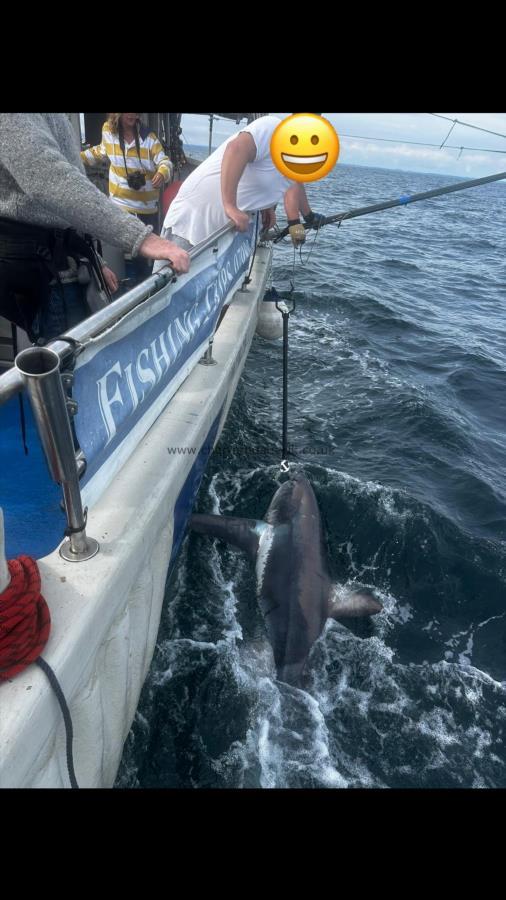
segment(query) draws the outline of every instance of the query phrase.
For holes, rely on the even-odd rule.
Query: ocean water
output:
[[[347,627],[330,620],[309,656],[307,691],[276,682],[272,653],[256,603],[254,569],[240,552],[199,535],[187,535],[169,581],[156,652],[120,767],[117,787],[239,788],[506,787],[506,257],[505,212],[506,186],[499,183],[328,227],[309,237],[293,275],[298,305],[290,321],[289,429],[293,463],[308,475],[318,499],[326,535],[329,572],[338,584],[357,581],[374,589],[385,606],[380,616]],[[281,424],[281,344],[255,339],[219,446],[204,477],[196,509],[262,518],[279,483]],[[338,165],[326,179],[307,188],[313,209],[329,214],[451,183],[451,177]],[[287,289],[293,274],[294,253],[289,244],[276,247],[272,280],[279,290]]]

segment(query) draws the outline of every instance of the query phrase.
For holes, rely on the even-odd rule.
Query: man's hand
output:
[[[248,230],[250,223],[250,216],[236,207],[230,206],[225,207],[225,212],[228,217],[235,225],[238,231],[245,232]]]
[[[152,183],[153,187],[157,189],[161,187],[164,183],[164,179],[163,175],[159,172],[157,172],[154,177],[153,176]]]
[[[321,214],[310,211],[310,212],[304,215],[304,219],[306,223],[315,229],[319,229],[324,225],[325,221],[325,216]]]
[[[304,243],[306,239],[304,226],[300,223],[289,226],[289,232],[292,242],[295,247],[299,247]]]
[[[276,225],[276,214],[274,209],[270,208],[271,209],[262,210],[262,227],[264,230],[268,230]]]
[[[117,277],[111,269],[104,264],[102,267],[102,274],[109,290],[112,295],[117,291],[119,284]]]
[[[165,239],[151,233],[142,243],[139,250],[140,255],[152,260],[165,260],[171,263],[176,273],[181,274],[188,272],[190,265],[190,258],[188,253],[180,247],[173,243]]]

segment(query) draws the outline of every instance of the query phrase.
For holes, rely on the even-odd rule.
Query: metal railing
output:
[[[174,270],[168,265],[123,296],[77,325],[45,347],[33,346],[18,353],[12,369],[0,377],[0,406],[25,387],[29,397],[36,425],[52,479],[62,487],[63,499],[67,520],[67,540],[60,546],[59,555],[67,561],[78,562],[90,559],[100,550],[98,542],[86,534],[86,510],[83,510],[78,476],[84,471],[86,464],[82,451],[75,452],[68,407],[71,402],[64,394],[60,365],[82,345],[106,331],[176,278]],[[209,247],[218,250],[217,241],[235,228],[233,223],[229,223],[189,251],[190,258],[194,260]],[[212,364],[211,352],[206,364]]]
[[[151,276],[100,311],[87,318],[60,337],[45,346],[57,353],[61,363],[75,352],[76,345],[84,343],[106,331],[127,314],[177,277],[171,267],[168,266]],[[24,381],[14,366],[0,377],[0,405],[4,404],[24,388]],[[204,241],[192,248],[189,252],[190,259],[195,260],[209,247],[216,243],[219,239],[235,228],[232,221],[216,231]]]
[[[83,509],[80,492],[78,470],[66,401],[59,369],[60,359],[57,353],[46,347],[31,347],[22,351],[16,356],[15,367],[26,387],[51,477],[62,489],[67,522],[66,532],[69,538],[60,548],[60,556],[69,561],[78,562],[92,558],[99,551],[99,544],[95,539],[86,535],[86,513]]]

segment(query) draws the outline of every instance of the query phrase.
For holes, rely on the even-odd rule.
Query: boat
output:
[[[170,268],[162,269],[46,346],[36,347],[21,339],[16,356],[6,321],[0,322],[0,597],[11,579],[5,562],[23,554],[36,559],[41,577],[41,592],[50,610],[52,631],[41,655],[56,675],[70,713],[73,732],[73,767],[79,788],[112,788],[155,647],[167,578],[175,561],[209,456],[219,440],[257,325],[271,266],[272,244],[260,242],[258,217],[246,234],[227,225],[192,250],[190,271],[177,279]],[[34,664],[0,684],[0,788],[66,788],[70,786],[66,730],[60,706],[44,670]],[[230,114],[234,119],[253,118],[261,114]]]

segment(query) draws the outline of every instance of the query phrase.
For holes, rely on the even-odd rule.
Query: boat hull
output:
[[[237,291],[215,335],[213,353],[217,365],[195,367],[89,510],[87,531],[100,542],[100,551],[94,559],[78,564],[63,561],[56,550],[39,560],[43,593],[51,609],[52,631],[43,655],[56,673],[68,703],[74,726],[74,764],[80,787],[112,787],[154,650],[169,568],[175,560],[209,455],[221,434],[255,330],[270,265],[271,248],[258,247],[247,291]],[[69,787],[65,748],[65,733],[60,709],[42,671],[32,666],[2,687],[2,714],[0,722],[0,787]]]

